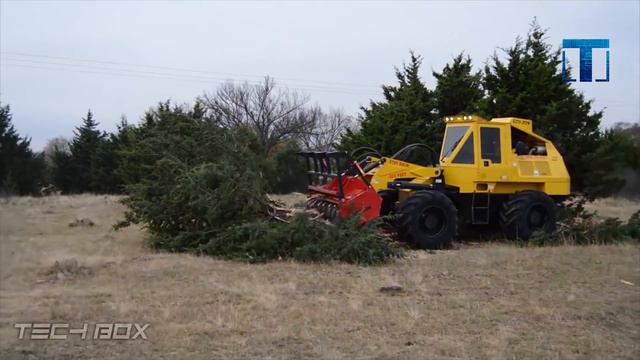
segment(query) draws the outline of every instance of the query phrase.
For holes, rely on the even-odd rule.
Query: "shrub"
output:
[[[223,258],[242,260],[252,262],[261,262],[280,259],[294,259],[301,262],[322,262],[337,261],[365,265],[382,264],[402,255],[401,250],[393,245],[385,239],[378,235],[376,224],[358,225],[358,219],[354,217],[333,225],[312,221],[304,214],[297,214],[287,223],[268,221],[264,220],[246,223],[231,227],[220,236],[213,239],[199,249],[202,253]]]
[[[563,213],[558,225],[558,229],[553,233],[549,234],[539,231],[533,234],[532,238],[529,240],[528,245],[540,246],[553,245],[576,245],[609,244],[625,242],[640,242],[640,211],[634,213],[626,223],[617,218],[611,218],[599,219],[596,214],[585,210],[582,206],[582,202],[579,202],[573,206],[568,207]]]
[[[128,129],[120,170],[122,177],[129,182],[127,189],[129,196],[122,201],[128,208],[125,219],[115,227],[121,227],[131,223],[141,223],[150,233],[149,243],[153,248],[168,251],[201,253],[228,259],[237,259],[256,262],[290,258],[305,262],[336,261],[363,264],[375,264],[384,262],[399,254],[398,250],[377,235],[374,223],[360,228],[354,218],[335,226],[315,222],[302,215],[295,216],[289,223],[271,221],[268,212],[267,190],[277,187],[283,189],[293,185],[283,169],[297,150],[292,147],[285,148],[275,159],[266,159],[255,150],[255,138],[245,131],[225,129],[202,117],[200,111],[161,104],[158,109],[149,113],[141,126]],[[270,177],[274,172],[283,176],[275,181]],[[274,163],[281,167],[275,171],[271,169]]]
[[[150,242],[152,247],[170,251],[190,251],[205,243],[231,226],[262,216],[266,213],[266,182],[262,175],[262,161],[250,150],[251,140],[244,132],[224,129],[201,117],[195,109],[191,111],[178,107],[172,109],[167,105],[161,105],[158,110],[149,113],[145,121],[140,127],[129,129],[129,141],[123,151],[123,159],[120,170],[129,183],[126,187],[129,197],[122,202],[129,207],[121,226],[131,223],[142,223],[151,232]]]
[[[218,164],[207,163],[190,168],[179,162],[167,159],[158,162],[154,171],[155,177],[131,188],[131,195],[123,201],[130,209],[127,215],[136,222],[142,222],[151,234],[150,241],[151,247],[172,251],[187,251],[195,249],[226,230],[229,226],[251,220],[265,215],[266,199],[262,188],[264,184],[250,168],[240,168],[228,162],[222,162]]]
[[[307,186],[306,165],[303,157],[297,154],[301,150],[294,142],[290,141],[274,148],[271,155],[267,158],[265,175],[271,193],[284,194],[294,192],[304,192]]]

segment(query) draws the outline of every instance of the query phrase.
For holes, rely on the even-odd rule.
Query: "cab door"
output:
[[[481,125],[479,128],[479,147],[478,182],[476,186],[476,191],[486,191],[491,192],[496,183],[507,180],[507,167],[506,165],[508,161],[502,153],[502,146],[505,142],[505,130],[502,126],[490,125]]]

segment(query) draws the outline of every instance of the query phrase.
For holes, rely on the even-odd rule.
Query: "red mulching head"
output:
[[[345,218],[356,215],[360,215],[360,222],[365,223],[379,217],[382,200],[375,190],[361,178],[352,176],[343,176],[334,179],[324,186],[309,186],[309,199],[316,204],[323,204],[319,206],[314,206],[322,212],[326,209],[337,209],[337,214],[341,217]],[[342,187],[343,197],[340,197],[340,187],[338,181],[341,181]]]

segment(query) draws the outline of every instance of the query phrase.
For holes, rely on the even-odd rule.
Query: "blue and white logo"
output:
[[[610,78],[610,62],[609,39],[563,39],[562,49],[562,77],[565,82],[576,82],[575,78],[569,78],[566,72],[566,53],[565,49],[579,49],[579,64],[580,82],[592,82],[593,74],[593,49],[606,49],[606,74],[605,78],[599,78],[594,80],[597,82],[609,82]]]

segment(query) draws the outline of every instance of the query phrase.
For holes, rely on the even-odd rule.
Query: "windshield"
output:
[[[442,148],[441,158],[443,159],[448,157],[458,144],[461,140],[466,132],[469,128],[469,126],[451,126],[447,128],[446,135]]]

